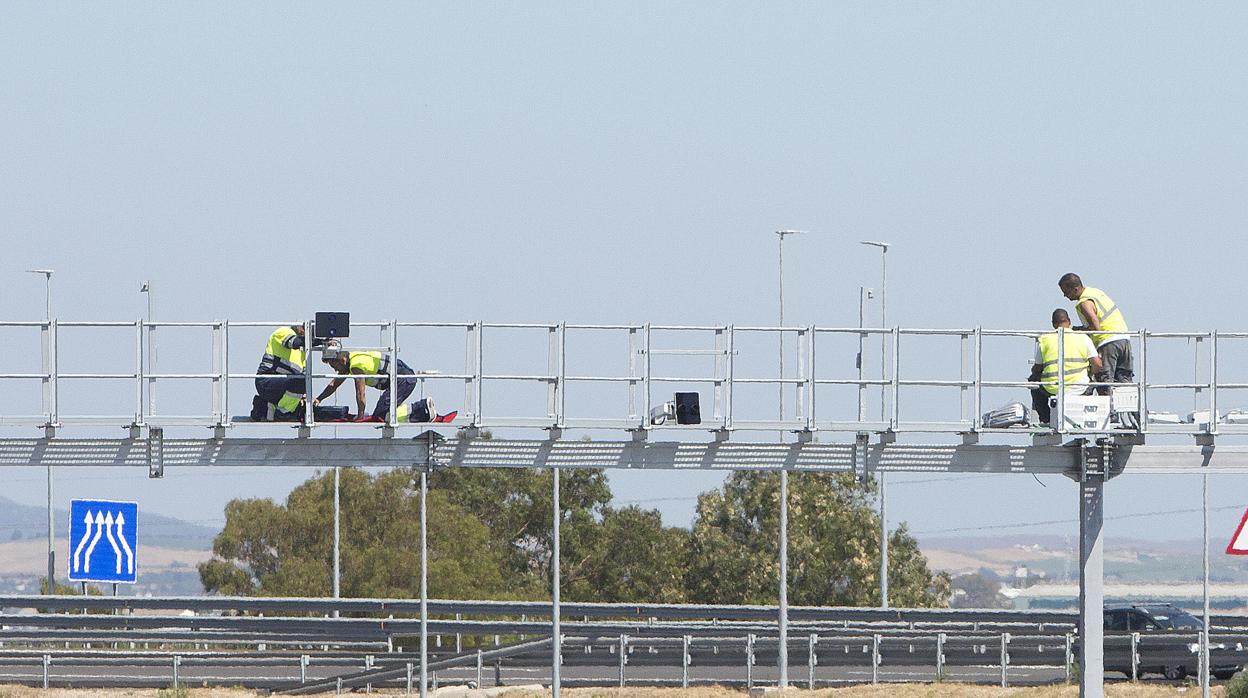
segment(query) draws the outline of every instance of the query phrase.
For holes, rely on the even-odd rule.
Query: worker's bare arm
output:
[[[1078,306],[1079,313],[1085,321],[1087,328],[1092,331],[1101,331],[1101,326],[1096,311],[1094,301],[1088,300],[1080,303]]]
[[[1090,373],[1094,376],[1102,371],[1103,367],[1103,363],[1100,357],[1096,355],[1092,355],[1089,360],[1089,365]]]
[[[314,406],[319,405],[319,403],[334,394],[345,378],[341,377],[334,378],[318,396],[314,401]]]

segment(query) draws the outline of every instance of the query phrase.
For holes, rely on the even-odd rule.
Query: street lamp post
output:
[[[48,537],[47,554],[47,595],[55,594],[55,557],[54,546],[55,542],[54,529],[53,488],[53,469],[50,462],[47,467],[47,533]],[[51,323],[50,302],[50,279],[55,270],[51,269],[31,269],[27,273],[40,274],[45,277],[45,321]],[[49,428],[53,425],[49,424]]]
[[[788,620],[787,580],[788,572],[788,472],[782,468],[780,475],[780,508],[779,575],[778,624],[779,628],[778,669],[778,687],[783,690],[788,687],[788,656],[787,652]],[[780,372],[779,395],[779,418],[782,423],[785,417],[784,402],[785,385],[784,380],[784,269],[783,246],[785,237],[803,232],[791,230],[775,231],[778,237],[779,261],[779,324],[781,328],[779,332],[779,368]],[[783,442],[784,433],[782,428],[780,437]]]
[[[878,474],[879,494],[880,539],[880,608],[888,608],[888,539],[886,513],[885,475],[881,470]],[[862,241],[861,244],[878,248],[881,252],[881,326],[887,329],[887,253],[890,243],[878,241]],[[886,377],[885,369],[886,347],[886,339],[881,335],[881,355],[880,374],[882,382]],[[881,421],[886,421],[885,401],[886,387],[881,383]]]

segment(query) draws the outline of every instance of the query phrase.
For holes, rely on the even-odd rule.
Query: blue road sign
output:
[[[135,583],[137,575],[137,503],[94,500],[72,500],[69,542],[69,579],[73,581],[96,582]]]

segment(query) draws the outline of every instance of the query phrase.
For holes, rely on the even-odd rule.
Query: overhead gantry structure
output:
[[[348,346],[442,364],[408,377],[446,402],[445,394],[463,389],[463,411],[448,425],[400,422],[393,403],[383,424],[317,423],[308,407],[302,423],[258,423],[234,415],[233,406],[250,403],[254,373],[236,371],[258,359],[269,332],[281,322],[0,322],[0,332],[24,334],[41,347],[41,366],[0,374],[0,385],[38,381],[42,393],[28,405],[13,401],[0,414],[0,466],[137,467],[157,477],[168,467],[411,467],[424,483],[430,469],[462,467],[551,468],[556,474],[567,468],[718,470],[855,473],[865,480],[889,472],[1063,474],[1078,483],[1080,534],[1080,663],[1084,695],[1098,695],[1102,678],[1103,484],[1120,473],[1248,473],[1248,446],[1233,443],[1248,430],[1235,413],[1218,411],[1229,392],[1248,389],[1248,385],[1218,381],[1218,344],[1248,339],[1248,333],[1133,333],[1138,353],[1139,428],[1078,429],[1064,419],[1065,393],[1059,393],[1057,430],[1042,425],[992,429],[979,416],[993,396],[1034,387],[1035,383],[986,379],[1005,362],[985,350],[985,342],[1012,340],[1012,356],[1027,355],[1036,332],[953,329],[442,323],[354,323]],[[1148,377],[1165,374],[1148,349],[1167,339],[1195,345],[1196,376],[1203,362],[1208,379],[1166,383]],[[696,393],[710,408],[697,424],[679,424],[664,406],[668,389]],[[923,375],[939,362],[927,346],[903,356],[909,342],[956,341],[957,378]],[[1186,422],[1150,410],[1176,394],[1193,394],[1192,414]],[[876,378],[865,376],[862,345],[882,341],[889,357]],[[793,375],[774,375],[776,338],[789,336]],[[794,408],[787,419],[778,404],[760,401],[751,393],[777,387]],[[305,393],[326,378],[313,354]],[[159,370],[151,360],[159,337],[171,368]],[[921,399],[923,390],[957,392],[957,400]],[[211,359],[210,367],[187,363],[190,355]],[[383,379],[402,379],[393,360]],[[785,634],[787,610],[782,603],[779,632]],[[357,338],[379,329],[371,346]],[[559,613],[554,612],[552,634],[559,638]],[[36,439],[21,430],[31,426],[43,430]],[[82,414],[82,404],[92,404],[95,414]],[[123,429],[116,438],[98,434]],[[1165,437],[1178,443],[1148,443]],[[494,352],[495,333],[503,346]]]

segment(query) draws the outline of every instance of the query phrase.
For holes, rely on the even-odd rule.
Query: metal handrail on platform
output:
[[[386,341],[352,348],[400,354],[400,333],[418,329],[455,330],[463,333],[464,366],[444,372],[430,371],[412,374],[423,395],[427,383],[462,382],[464,408],[449,427],[561,429],[768,431],[817,432],[1054,433],[1047,425],[994,429],[983,424],[979,415],[988,409],[984,390],[1037,388],[1040,383],[986,378],[984,339],[1000,337],[1033,340],[1044,332],[1030,330],[736,326],[701,326],[570,324],[566,323],[400,322],[353,322],[352,330],[380,329]],[[53,320],[28,322],[0,321],[0,332],[14,328],[36,328],[40,335],[42,363],[40,372],[0,372],[0,385],[39,380],[43,390],[38,414],[0,413],[0,425],[29,426],[91,425],[232,427],[250,421],[231,416],[231,391],[251,397],[254,387],[236,385],[261,376],[230,371],[231,361],[258,358],[257,346],[241,351],[230,342],[231,329],[277,327],[284,323],[215,321],[207,322],[86,322]],[[1218,342],[1248,338],[1246,332],[1153,332],[1141,330],[1130,333],[1138,354],[1139,429],[1111,428],[1093,432],[1062,426],[1055,431],[1064,434],[1149,433],[1203,434],[1248,433],[1248,424],[1231,423],[1218,412],[1220,391],[1248,389],[1248,383],[1218,381]],[[133,330],[133,370],[66,372],[60,364],[61,331],[66,328]],[[189,372],[149,371],[147,360],[160,328],[199,328],[211,331],[211,367]],[[546,334],[546,370],[541,372],[486,372],[485,333],[510,330],[537,331]],[[569,371],[568,338],[601,333],[622,333],[628,362],[617,375]],[[795,336],[796,375],[743,375],[740,342],[753,335]],[[121,380],[133,382],[133,408],[109,404],[108,415],[71,413],[61,406],[62,384]],[[879,378],[864,377],[858,365],[828,371],[816,348],[840,338],[877,339],[886,345],[888,360]],[[1208,380],[1150,382],[1150,347],[1163,339],[1195,343],[1193,375],[1204,358]],[[672,386],[701,386],[711,407],[698,425],[652,424],[649,413]],[[538,416],[514,416],[486,410],[482,395],[516,382],[545,385],[545,411]],[[904,393],[917,387],[958,390],[958,419],[926,421],[905,418]],[[624,385],[627,393],[612,416],[576,415],[567,410],[567,388],[572,384]],[[793,386],[794,416],[786,419],[762,419],[742,412],[740,391],[754,385]],[[156,385],[174,381],[195,381],[210,384],[210,402],[198,413],[175,415],[156,410]],[[924,376],[920,367],[936,357],[931,353],[905,354],[903,338],[945,337],[959,340],[957,377]],[[1170,391],[1193,391],[1194,408],[1190,423],[1158,423],[1148,409],[1150,398]],[[856,388],[859,407],[856,417],[835,417],[818,409],[820,390],[835,387]],[[660,371],[654,364],[659,357],[710,357],[712,368],[704,372]],[[862,407],[866,393],[879,389],[880,418],[868,419]],[[383,426],[393,429],[430,426],[397,421],[393,400]],[[306,379],[309,393],[313,381],[340,377],[317,369],[313,359]],[[1064,424],[1066,390],[1058,390],[1057,423]],[[353,375],[397,381],[397,362],[391,362],[388,374]],[[655,335],[675,338],[679,348],[659,348]],[[757,366],[774,366],[773,356],[753,355]],[[303,426],[316,426],[310,405],[304,407]]]

